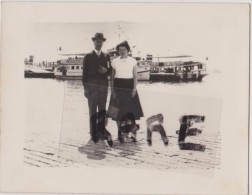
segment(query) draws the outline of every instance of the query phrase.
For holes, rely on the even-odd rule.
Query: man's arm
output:
[[[82,82],[85,90],[86,88],[87,90],[88,82],[88,76],[87,65],[88,67],[87,60],[88,56],[86,55],[83,60],[83,69],[82,78]]]
[[[111,71],[110,82],[111,92],[114,93],[114,80],[115,70],[112,68],[111,67]]]
[[[106,65],[104,66],[100,66],[98,67],[98,71],[99,73],[104,75],[107,76],[111,75],[112,71],[111,63],[110,58],[111,57],[107,54],[105,54]]]

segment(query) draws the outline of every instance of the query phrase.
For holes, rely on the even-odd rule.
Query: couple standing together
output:
[[[90,53],[86,54],[83,61],[83,73],[82,80],[84,88],[84,96],[88,99],[90,131],[91,138],[96,144],[101,139],[105,139],[110,146],[114,144],[110,132],[105,128],[106,124],[106,118],[108,117],[117,122],[118,130],[118,138],[120,142],[122,134],[120,127],[123,121],[128,115],[128,118],[135,123],[135,120],[139,120],[143,115],[143,113],[136,88],[137,84],[137,61],[128,55],[130,48],[129,44],[125,41],[117,45],[116,49],[120,56],[116,58],[111,63],[110,56],[102,51],[102,45],[106,40],[102,33],[96,33],[92,39],[94,44],[94,50]],[[106,106],[109,82],[111,85],[111,94],[110,103],[108,107],[109,112],[106,112]]]

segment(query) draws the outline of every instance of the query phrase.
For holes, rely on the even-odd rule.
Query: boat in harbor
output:
[[[45,66],[43,66],[37,65],[33,63],[34,56],[30,56],[28,60],[27,57],[24,62],[24,77],[27,78],[54,78],[54,72],[47,70]]]
[[[78,58],[77,56],[73,58],[69,57],[68,59],[62,59],[58,61],[59,63],[59,64],[55,70],[55,77],[56,79],[60,79],[79,80],[82,78],[83,66],[83,58]]]
[[[169,81],[173,82],[186,81],[202,81],[203,78],[208,75],[206,68],[206,64],[201,62],[197,61],[190,56],[177,56],[159,57],[155,57],[147,54],[146,59],[139,57],[134,57],[137,61],[137,72],[139,81]],[[86,54],[82,53],[77,54],[60,54],[68,57],[68,58],[59,60],[56,62],[44,62],[37,64],[33,62],[33,56],[30,56],[30,59],[25,59],[25,69],[24,73],[26,78],[53,78],[65,80],[67,79],[72,80],[81,80],[83,71],[83,60],[85,55]],[[111,60],[119,56],[117,52],[114,48],[107,51],[110,56]],[[154,58],[158,58],[157,62]],[[165,58],[165,61],[160,61]]]
[[[137,76],[139,81],[149,81],[150,79],[150,75],[151,63],[153,62],[146,60],[139,60],[137,66]]]
[[[54,78],[54,72],[53,72],[46,70],[45,70],[41,68],[36,67],[26,66],[25,69],[24,74],[25,78]]]
[[[59,60],[59,64],[55,71],[55,78],[58,79],[68,79],[79,80],[82,78],[83,68],[83,57],[78,57],[77,55],[74,57],[68,57],[68,59],[65,59]],[[151,62],[146,60],[138,60],[137,66],[138,80],[142,81],[146,81],[150,80],[150,69]],[[115,56],[110,53],[109,53],[111,57],[111,60],[113,60]],[[75,54],[70,54],[73,55]]]
[[[158,62],[153,62],[152,65],[150,76],[150,80],[153,81],[202,81],[203,78],[208,75],[206,69],[206,64],[201,62],[184,59],[182,60],[180,59],[190,57],[192,56],[174,56],[168,58],[175,58],[170,61]]]

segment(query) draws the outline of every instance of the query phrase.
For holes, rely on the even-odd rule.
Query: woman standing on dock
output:
[[[130,47],[127,41],[124,41],[116,46],[116,50],[118,51],[120,56],[113,60],[112,64],[111,87],[112,92],[109,106],[108,111],[108,116],[117,122],[118,130],[118,138],[120,142],[123,142],[122,133],[120,130],[121,123],[126,120],[131,120],[135,125],[135,120],[139,120],[143,115],[142,108],[139,99],[136,87],[137,87],[137,62],[133,57],[128,56],[128,52],[130,51]]]

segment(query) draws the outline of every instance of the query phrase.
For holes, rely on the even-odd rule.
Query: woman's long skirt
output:
[[[135,120],[139,120],[141,116],[142,117],[143,117],[143,113],[138,94],[137,91],[134,97],[132,97],[132,93],[134,85],[134,80],[132,79],[123,79],[115,78],[114,81],[114,86],[115,98],[113,94],[111,94],[110,102],[108,110],[108,117],[111,118],[116,121],[121,121],[124,116],[129,115],[133,116]],[[112,111],[116,108],[118,108],[117,109],[116,113]]]

